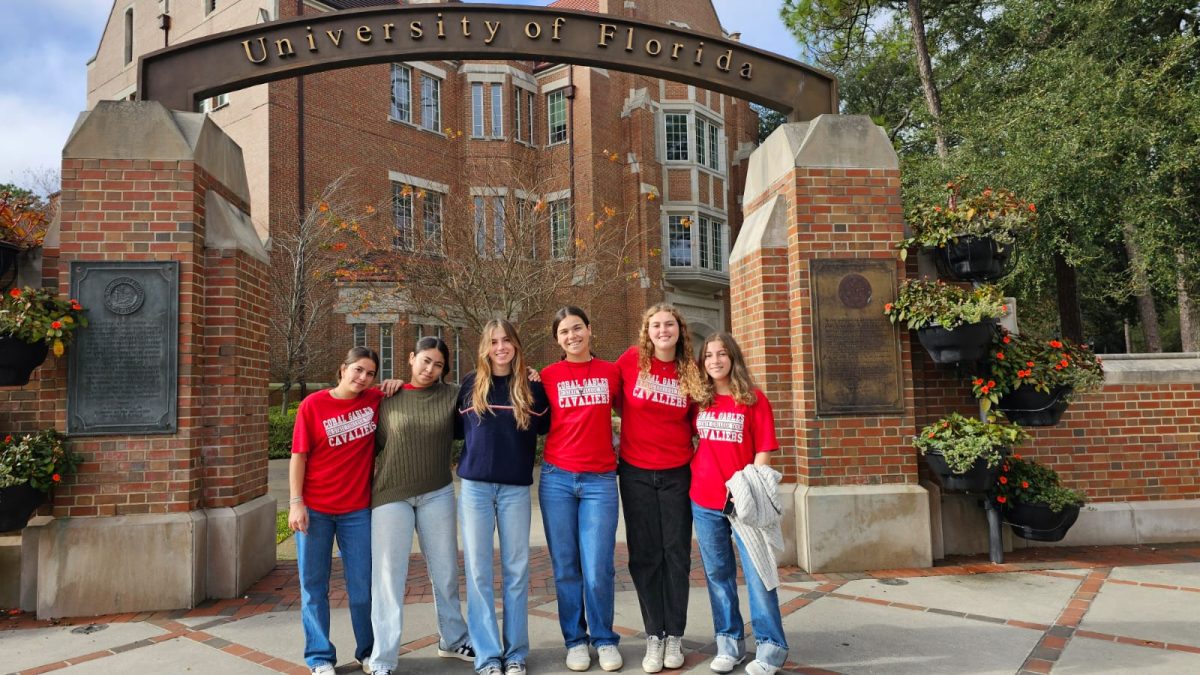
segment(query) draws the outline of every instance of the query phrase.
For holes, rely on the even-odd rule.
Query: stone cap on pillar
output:
[[[777,182],[799,167],[899,169],[898,157],[884,129],[875,124],[869,117],[861,115],[819,115],[811,121],[785,124],[776,129],[750,157],[743,200],[743,204],[751,204],[766,192]]]
[[[787,245],[787,201],[778,195],[771,198],[752,212],[747,214],[730,255],[730,265],[763,248],[783,247]]]
[[[251,202],[241,148],[205,114],[169,110],[156,101],[100,101],[93,110],[81,113],[63,149],[63,159],[118,159],[164,161],[193,161],[246,203]]]

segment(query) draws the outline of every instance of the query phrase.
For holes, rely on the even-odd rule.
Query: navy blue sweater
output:
[[[518,429],[513,413],[509,390],[511,376],[501,377],[493,376],[488,401],[491,411],[481,416],[477,415],[471,406],[476,373],[470,373],[463,378],[458,399],[457,409],[461,419],[465,440],[463,452],[458,465],[457,474],[463,479],[512,485],[531,485],[537,435],[546,433],[549,419],[549,404],[543,385],[538,382],[530,382],[533,402],[529,427],[524,430]]]

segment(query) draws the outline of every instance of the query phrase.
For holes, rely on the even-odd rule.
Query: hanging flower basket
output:
[[[0,532],[16,531],[24,528],[33,514],[48,498],[48,493],[31,487],[27,482],[16,485],[0,488]]]
[[[49,350],[49,346],[46,342],[29,343],[10,335],[0,335],[0,386],[22,386],[28,383],[32,373],[38,367],[46,360]]]
[[[1063,385],[1048,392],[1042,392],[1030,386],[1021,386],[999,398],[997,406],[1011,422],[1025,426],[1052,426],[1057,425],[1068,406],[1072,389]]]
[[[966,324],[950,330],[934,325],[918,329],[917,334],[920,342],[936,364],[975,363],[986,359],[995,330],[995,323],[991,320],[973,324]]]
[[[1081,507],[1077,505],[1066,506],[1056,513],[1048,505],[1013,501],[1004,510],[1004,516],[1016,536],[1032,541],[1053,542],[1061,541],[1077,520]]]
[[[944,246],[936,249],[936,260],[940,273],[958,281],[981,282],[995,281],[1007,275],[1010,270],[1009,263],[1012,259],[1014,245],[999,242],[990,236],[977,236],[965,235],[951,238]]]
[[[949,466],[941,453],[930,451],[925,456],[927,464],[932,472],[937,476],[944,489],[953,491],[974,492],[986,492],[993,486],[1001,470],[1000,464],[989,467],[987,459],[982,457],[976,460],[969,470],[964,473],[954,473]]]

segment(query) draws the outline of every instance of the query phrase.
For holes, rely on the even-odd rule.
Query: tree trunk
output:
[[[934,79],[927,42],[922,9],[920,0],[907,0],[917,55],[917,63],[925,99],[934,126],[937,156],[944,161],[948,156],[948,148],[942,124],[942,110],[939,93]]]
[[[1082,343],[1084,339],[1080,305],[1078,294],[1078,282],[1076,270],[1068,264],[1064,256],[1060,252],[1054,255],[1057,296],[1057,303],[1062,336],[1077,343]]]
[[[1133,278],[1133,293],[1136,299],[1140,323],[1141,323],[1147,352],[1162,353],[1162,348],[1158,317],[1143,257],[1136,239],[1135,227],[1128,223],[1123,226],[1123,238]]]
[[[1192,321],[1195,316],[1194,300],[1189,292],[1189,285],[1187,277],[1184,271],[1185,267],[1185,257],[1182,250],[1177,252],[1177,288],[1181,341],[1181,352],[1200,352],[1200,335]]]

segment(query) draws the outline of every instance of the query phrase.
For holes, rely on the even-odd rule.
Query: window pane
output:
[[[441,243],[443,220],[442,210],[443,202],[442,194],[435,192],[427,192],[423,204],[424,235],[427,249],[434,252],[441,252]]]
[[[567,125],[565,92],[558,90],[547,95],[547,107],[549,138],[549,145],[567,141]]]
[[[707,122],[702,118],[697,115],[695,126],[695,137],[697,156],[697,162],[704,166],[707,155],[706,150],[707,132],[706,134]]]
[[[708,141],[709,161],[708,166],[714,170],[721,170],[720,161],[719,128],[713,124],[709,124],[708,129],[709,143]]]
[[[724,224],[713,220],[712,224],[712,239],[713,243],[712,248],[713,254],[711,268],[716,271],[722,271],[724,267],[723,262],[724,254],[723,250],[724,232]]]
[[[528,113],[527,118],[528,131],[527,138],[530,143],[534,143],[535,135],[535,95],[531,92],[527,92],[527,109]]]
[[[486,240],[487,236],[486,225],[486,205],[483,197],[477,196],[473,201],[475,215],[476,239],[477,255],[484,256],[486,251]]]
[[[513,92],[514,110],[514,137],[520,141],[529,141],[525,134],[525,129],[523,123],[524,116],[523,113],[523,104],[521,90],[520,88],[514,88]]]
[[[498,84],[491,84],[491,134],[493,138],[503,138],[503,92],[502,85]]]
[[[411,70],[407,67],[393,64],[392,71],[391,118],[395,120],[411,123]]]
[[[666,160],[688,160],[687,115],[678,113],[668,113],[665,115],[666,127]]]
[[[668,220],[668,249],[669,267],[687,267],[692,265],[691,234],[691,217],[680,215],[669,215]]]
[[[359,347],[362,346],[366,346],[366,324],[356,323],[358,324],[352,324],[353,346]]]
[[[423,73],[422,80],[422,112],[421,127],[437,132],[440,127],[440,80]]]
[[[570,231],[568,200],[559,200],[550,203],[551,254],[552,257],[558,259],[567,257],[569,251]]]
[[[394,234],[393,244],[395,248],[403,250],[413,250],[413,204],[411,188],[402,184],[393,182],[393,201],[394,221],[396,230]]]
[[[702,216],[699,220],[699,259],[701,266],[706,268],[710,267],[710,252],[709,231],[710,221]]]
[[[492,216],[494,249],[497,257],[501,256],[504,252],[506,244],[506,236],[505,199],[502,197],[495,197],[492,201],[492,206],[493,212]]]
[[[472,137],[481,138],[484,136],[484,108],[483,83],[472,83],[471,87],[472,101]]]
[[[392,327],[385,325],[380,325],[380,348],[379,352],[380,360],[380,365],[379,380],[388,379],[393,378],[393,350]]]

